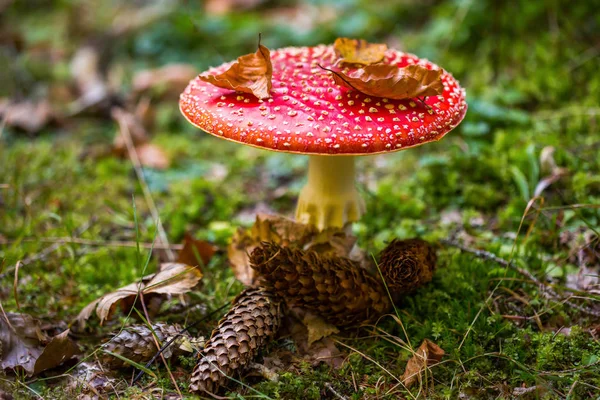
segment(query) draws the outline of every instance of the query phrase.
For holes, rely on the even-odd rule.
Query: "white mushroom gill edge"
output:
[[[296,221],[306,224],[311,224],[322,230],[332,227],[342,228],[347,223],[359,220],[365,209],[365,205],[355,186],[355,156],[327,156],[313,155],[309,157],[308,181],[299,196],[296,212]]]

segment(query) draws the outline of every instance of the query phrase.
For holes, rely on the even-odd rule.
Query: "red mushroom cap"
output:
[[[319,67],[333,68],[337,59],[333,46],[320,45],[315,47],[283,48],[270,52],[273,68],[271,98],[263,101],[250,94],[236,92],[214,86],[197,78],[192,80],[180,97],[180,108],[185,117],[195,126],[213,135],[233,141],[271,150],[306,154],[363,155],[401,150],[440,139],[460,123],[466,112],[465,92],[451,74],[444,72],[442,76],[444,90],[441,95],[431,96],[425,100],[426,106],[417,99],[395,100],[370,96],[338,86],[334,82],[331,73]],[[416,63],[432,68],[439,68],[432,63],[410,54],[388,49],[384,62],[402,67]],[[228,70],[230,62],[207,71],[211,74],[218,74]]]

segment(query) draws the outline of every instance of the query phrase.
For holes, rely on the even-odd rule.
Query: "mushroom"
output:
[[[371,96],[336,85],[329,69],[336,68],[337,59],[333,46],[321,45],[313,47],[290,47],[271,51],[272,87],[269,99],[260,100],[251,94],[236,92],[214,86],[197,78],[192,80],[180,97],[180,109],[189,122],[210,134],[228,140],[269,150],[309,155],[308,182],[302,190],[297,205],[296,218],[300,223],[312,224],[321,230],[331,227],[343,227],[346,223],[358,220],[366,208],[355,186],[355,157],[403,150],[441,139],[461,122],[466,112],[465,92],[451,75],[444,71],[441,78],[444,88],[442,94],[421,99],[396,100]],[[388,50],[385,55],[384,63],[403,67],[418,63],[431,69],[440,68],[430,62],[400,51]],[[233,63],[227,63],[206,72],[215,75],[225,72]]]

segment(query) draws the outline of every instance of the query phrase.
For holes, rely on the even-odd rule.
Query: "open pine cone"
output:
[[[387,286],[395,301],[401,297],[417,289],[432,280],[433,275],[436,265],[437,258],[435,250],[429,243],[421,239],[414,238],[406,240],[394,240],[379,254],[379,267]]]
[[[216,393],[220,387],[224,385],[230,377],[238,375],[253,359],[277,332],[280,326],[281,318],[281,302],[277,295],[264,288],[248,288],[234,300],[231,310],[223,317],[207,342],[204,349],[199,353],[199,361],[192,373],[190,389],[195,392]]]
[[[274,243],[264,242],[252,252],[250,257],[251,265],[261,276],[263,284],[284,298],[289,305],[301,307],[315,313],[334,325],[341,326],[364,322],[381,315],[389,309],[391,303],[380,279],[373,276],[356,262],[346,258],[334,256],[324,256],[312,251],[306,251],[280,246]]]

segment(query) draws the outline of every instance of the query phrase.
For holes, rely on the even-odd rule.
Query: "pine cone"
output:
[[[437,258],[435,250],[429,243],[423,240],[417,238],[405,240],[394,240],[379,254],[379,267],[390,292],[395,301],[400,297],[409,293],[417,289],[432,280],[434,270],[435,270]]]
[[[315,313],[334,325],[340,326],[349,325],[369,320],[386,312],[391,305],[387,293],[380,280],[373,276],[356,262],[346,258],[334,256],[324,256],[312,251],[304,251],[281,246],[271,243],[264,242],[252,252],[250,258],[252,267],[261,275],[266,285],[282,297],[292,306],[299,306]]]
[[[205,347],[199,354],[199,361],[192,373],[190,389],[195,392],[201,392],[216,393],[220,386],[224,385],[230,377],[236,375],[243,370],[278,331],[281,321],[280,300],[278,296],[264,288],[248,288],[234,300],[232,308],[219,322],[218,326],[213,332]]]
[[[103,345],[102,349],[122,356],[132,361],[139,363],[144,363],[150,360],[158,351],[154,341],[152,331],[153,330],[161,346],[173,338],[181,331],[181,327],[177,325],[171,325],[164,323],[154,323],[151,330],[147,325],[134,325],[126,328],[116,335],[108,342]],[[184,332],[168,347],[162,353],[165,358],[169,358],[180,355],[186,352],[179,347],[184,343],[193,341],[189,333]],[[111,369],[130,367],[130,364],[118,358],[104,352],[100,357],[101,363]]]

